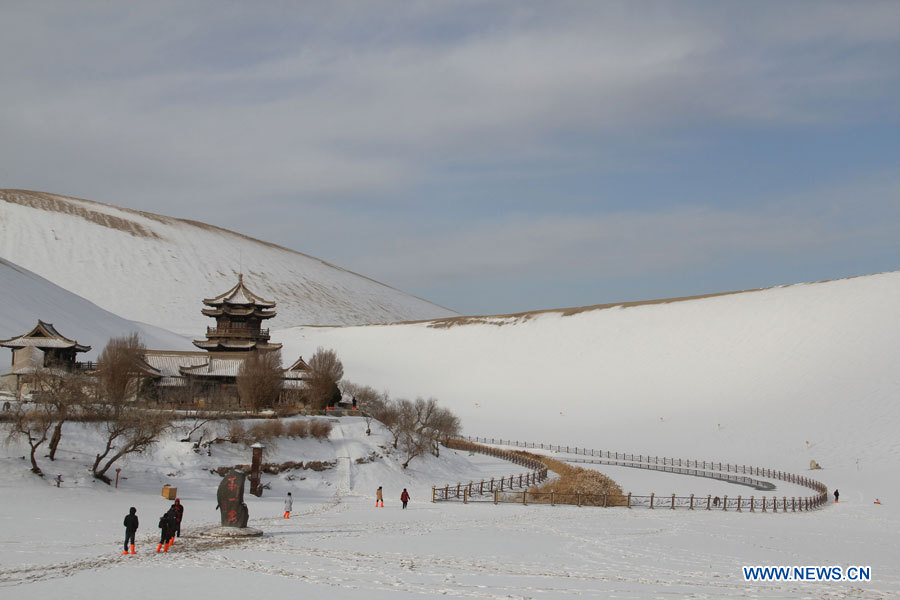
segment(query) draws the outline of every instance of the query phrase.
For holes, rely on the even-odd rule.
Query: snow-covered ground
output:
[[[263,538],[232,542],[200,537],[199,532],[218,523],[214,492],[220,479],[208,469],[249,461],[249,449],[225,442],[213,445],[211,457],[172,436],[151,454],[125,462],[118,489],[91,481],[83,468],[98,438],[82,425],[68,425],[57,462],[41,461],[48,473],[46,482],[29,474],[20,446],[10,446],[0,465],[0,493],[4,499],[0,525],[0,588],[3,598],[90,598],[184,596],[242,598],[249,595],[387,599],[444,596],[476,598],[888,598],[900,593],[900,570],[895,561],[897,514],[890,504],[875,506],[849,492],[841,504],[805,514],[749,514],[680,510],[614,509],[428,502],[432,483],[498,477],[520,469],[502,460],[445,450],[440,459],[415,460],[405,472],[380,427],[368,438],[360,418],[341,418],[327,441],[281,439],[266,461],[327,460],[337,464],[327,471],[291,471],[262,479],[269,487],[261,499],[246,495],[252,525],[265,531]],[[743,581],[743,565],[871,565],[871,583],[750,583]],[[609,472],[631,488],[737,493],[738,486],[686,477],[615,468]],[[171,504],[159,495],[164,482],[176,486],[186,510],[183,535],[167,554],[155,554],[158,516]],[[122,520],[130,505],[139,508],[138,555],[121,557]],[[289,491],[294,495],[294,511],[290,520],[281,518],[283,496]],[[374,491],[379,484],[385,488],[385,509],[374,508]],[[400,509],[399,494],[405,486],[413,496],[408,510]],[[55,473],[63,474],[62,488],[52,486]],[[375,462],[357,463],[375,452]]]
[[[315,258],[214,226],[52,194],[14,190],[0,190],[0,257],[21,266],[123,318],[146,322],[186,336],[201,336],[211,321],[201,314],[202,299],[214,297],[235,285],[239,269],[243,271],[247,285],[256,293],[277,303],[278,315],[269,323],[273,327],[307,324],[355,324],[437,318],[457,313]]]
[[[897,352],[900,342],[900,272],[671,303],[478,320],[450,326],[425,323],[333,328],[301,327],[272,331],[287,356],[309,355],[319,346],[335,349],[344,363],[346,378],[389,391],[393,397],[433,396],[461,417],[466,434],[769,467],[812,476],[841,491],[841,503],[808,514],[784,514],[427,503],[431,485],[508,475],[519,468],[498,460],[448,451],[402,470],[383,433],[366,437],[359,421],[343,419],[328,442],[282,440],[269,460],[331,460],[333,470],[266,477],[271,488],[262,499],[249,497],[251,524],[266,531],[264,538],[231,544],[195,535],[217,521],[213,467],[249,461],[247,449],[217,443],[210,458],[193,452],[188,444],[169,440],[150,454],[124,463],[119,490],[92,481],[84,470],[97,446],[89,429],[69,427],[57,462],[47,467],[47,482],[30,475],[21,445],[7,446],[0,460],[0,592],[4,598],[99,598],[191,593],[239,598],[252,594],[304,594],[317,598],[396,598],[444,595],[483,598],[724,598],[887,598],[900,596],[900,571],[895,558],[900,524],[900,436],[900,375]],[[0,256],[12,247],[43,268],[56,263],[48,248],[59,242],[74,261],[53,276],[71,276],[77,297],[9,263],[0,263],[0,338],[22,333],[38,318],[54,322],[63,334],[100,348],[91,332],[111,336],[135,325],[121,316],[151,321],[197,337],[205,324],[199,299],[231,286],[233,256],[203,275],[180,252],[188,238],[228,246],[231,235],[180,222],[90,205],[177,241],[179,252],[167,256],[168,242],[138,236],[59,211],[37,218],[38,209],[0,202],[0,230],[14,211],[25,210],[15,227],[0,231]],[[748,489],[706,479],[600,466],[633,494],[746,494]],[[871,583],[744,582],[743,565],[871,565]],[[187,508],[185,536],[166,557],[153,554],[156,519],[167,505],[158,494],[163,483],[177,485]],[[139,556],[118,556],[122,519],[132,504],[143,520]],[[255,291],[300,310],[321,295],[263,286]],[[282,496],[290,489],[295,495],[295,518],[280,519]],[[355,315],[358,308],[325,303],[322,314]],[[386,508],[374,510],[372,496],[378,484],[387,490]],[[159,331],[159,347],[175,348],[182,338]],[[397,499],[404,486],[414,497],[409,511],[401,511]],[[270,264],[281,264],[263,244],[251,253]],[[380,306],[376,297],[349,284],[335,293],[357,293]],[[123,268],[107,249],[119,244]],[[64,484],[57,490],[50,480],[62,472]],[[784,485],[776,494],[807,493]],[[808,472],[810,460],[819,461],[824,470]],[[97,271],[111,274],[106,279],[84,279]],[[118,313],[101,311],[84,297]],[[375,462],[356,463],[376,452]]]

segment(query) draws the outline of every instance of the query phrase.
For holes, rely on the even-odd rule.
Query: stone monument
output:
[[[202,533],[203,535],[215,537],[250,537],[261,536],[263,532],[257,529],[247,527],[249,516],[247,505],[243,502],[243,498],[246,473],[239,469],[231,469],[225,475],[218,488],[217,496],[221,519],[221,526]]]

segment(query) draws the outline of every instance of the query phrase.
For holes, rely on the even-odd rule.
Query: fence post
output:
[[[627,495],[627,508],[631,509],[631,497],[632,495],[630,491]]]
[[[754,509],[754,496],[751,496],[750,503],[750,512],[755,512]]]
[[[527,490],[523,490],[523,505],[527,505]]]
[[[654,493],[651,493],[650,498],[650,509],[653,509],[654,503]]]
[[[674,510],[675,508],[675,498],[676,496],[674,492],[671,497],[671,509]]]
[[[783,499],[783,512],[787,512],[786,496],[784,496]]]
[[[694,496],[693,492],[690,496],[690,510],[693,510],[694,508]]]
[[[773,496],[773,512],[777,513],[778,512],[777,507],[777,497],[775,496]]]
[[[551,490],[550,495],[550,502],[551,506],[553,506],[555,505],[554,496],[554,492],[555,491]]]
[[[436,491],[435,486],[432,486],[432,503],[435,503],[435,499]]]
[[[737,510],[738,512],[742,512],[741,505],[741,497],[739,494],[737,502]]]
[[[581,493],[579,491],[577,494],[577,506],[581,507],[582,503]]]
[[[498,504],[498,490],[494,490],[494,503],[495,505]]]
[[[795,497],[792,497],[792,512],[796,512],[795,501]]]
[[[468,495],[467,490],[465,487],[463,490],[463,500],[464,504],[467,504],[468,499]]]
[[[711,495],[708,495],[707,504],[707,510],[710,510],[711,504]]]
[[[727,500],[728,498],[726,494],[723,498],[723,511],[727,511]]]

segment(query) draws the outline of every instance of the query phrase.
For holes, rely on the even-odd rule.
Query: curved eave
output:
[[[235,316],[253,316],[262,319],[267,319],[276,316],[276,311],[263,309],[253,306],[238,306],[225,304],[212,308],[202,309],[202,314],[211,317],[216,317],[224,315]]]
[[[262,350],[273,350],[282,348],[282,344],[272,344],[254,341],[240,342],[235,342],[200,340],[194,340],[194,345],[199,348],[210,351],[221,351],[225,352],[232,351],[240,351],[257,349]]]

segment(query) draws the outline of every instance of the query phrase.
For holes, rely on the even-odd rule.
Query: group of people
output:
[[[161,517],[158,525],[161,531],[161,536],[156,552],[168,552],[169,547],[174,543],[174,538],[179,537],[184,513],[184,508],[179,499],[176,498],[172,506]],[[136,554],[135,545],[135,538],[136,532],[139,527],[139,521],[136,507],[131,507],[123,522],[125,529],[125,538],[123,555]]]
[[[375,507],[384,507],[383,494],[383,490],[382,486],[379,486],[376,491],[376,498]],[[406,510],[407,505],[411,498],[406,488],[404,488],[400,496],[400,499],[402,503],[402,508]]]

